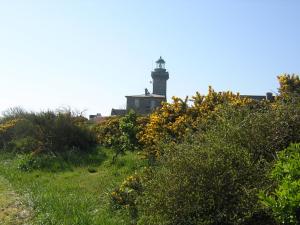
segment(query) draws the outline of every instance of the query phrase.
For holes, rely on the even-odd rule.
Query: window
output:
[[[134,102],[135,108],[139,108],[140,104],[140,103],[139,99],[135,99]]]
[[[155,100],[151,100],[151,109],[154,109],[156,105],[156,101]]]

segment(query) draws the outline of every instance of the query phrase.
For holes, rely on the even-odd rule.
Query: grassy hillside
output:
[[[84,225],[93,224],[103,224],[107,225],[112,224],[129,224],[129,219],[124,211],[112,211],[109,207],[109,198],[107,194],[126,177],[143,166],[136,153],[129,152],[125,156],[121,156],[114,165],[111,164],[113,152],[107,149],[99,149],[102,160],[98,165],[91,168],[87,166],[80,166],[69,168],[65,171],[55,172],[36,170],[29,172],[22,172],[18,167],[22,157],[10,156],[6,154],[0,154],[0,173],[1,177],[0,188],[0,205],[2,209],[6,204],[6,211],[10,210],[7,205],[14,205],[6,201],[14,202],[17,195],[14,196],[10,199],[2,197],[9,191],[10,184],[16,193],[21,196],[26,208],[32,208],[30,223],[35,224],[56,224],[69,225],[80,224]],[[2,222],[5,224],[17,213],[13,209],[8,218],[0,214]]]

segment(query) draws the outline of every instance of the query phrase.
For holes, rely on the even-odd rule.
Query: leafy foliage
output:
[[[277,77],[280,85],[279,90],[280,97],[286,99],[291,97],[300,96],[300,81],[299,76],[298,76],[294,74],[290,75],[291,74],[282,74]]]
[[[136,220],[138,216],[137,211],[137,198],[143,191],[142,181],[140,176],[136,172],[135,174],[130,176],[125,179],[121,185],[117,188],[116,187],[112,193],[111,191],[111,202],[113,207],[116,208],[120,208],[120,206],[122,206],[126,208],[128,208],[131,219],[134,221]]]
[[[120,126],[119,124],[120,130],[122,135],[121,136],[122,147],[120,148],[124,151],[129,150],[133,150],[138,149],[138,143],[137,134],[139,130],[139,128],[137,120],[137,116],[135,112],[134,111],[130,111],[130,112],[120,119]]]
[[[264,103],[255,108],[251,105],[245,105],[237,107],[228,105],[220,105],[214,116],[205,130],[201,129],[185,138],[181,145],[173,142],[161,146],[164,152],[159,161],[159,166],[151,179],[145,185],[145,191],[141,198],[140,210],[142,215],[140,224],[156,224],[160,221],[166,221],[160,224],[241,224],[275,224],[267,212],[260,204],[257,196],[260,190],[272,185],[272,181],[266,176],[280,149],[287,147],[290,142],[300,141],[300,104],[296,99],[293,103],[287,102]],[[244,187],[240,191],[238,187]]]
[[[278,184],[274,192],[269,192],[261,193],[261,197],[262,201],[265,205],[271,209],[275,217],[280,223],[287,224],[295,225],[300,223],[300,144],[293,144],[287,148],[283,151],[278,154],[278,160],[275,165],[272,171],[271,176]]]
[[[271,105],[267,105],[254,110],[250,106],[245,106],[237,108],[226,106],[220,109],[215,120],[205,132],[200,132],[200,137],[202,137],[199,142],[204,141],[208,135],[216,139],[216,141],[221,140],[227,143],[237,144],[246,149],[250,152],[254,160],[264,159],[272,163],[276,158],[277,152],[286,147],[292,142],[296,142],[300,141],[300,102],[294,104],[277,102]]]
[[[152,178],[145,183],[145,190],[142,196],[139,211],[141,216],[138,224],[160,224],[164,225],[175,224],[188,225],[241,224],[246,218],[250,217],[252,212],[259,208],[257,198],[258,188],[263,187],[267,181],[264,176],[266,168],[263,161],[253,162],[251,155],[248,151],[237,145],[228,144],[214,139],[208,140],[204,143],[186,143],[174,146],[169,148],[161,159],[161,166],[156,169]]]
[[[104,146],[113,148],[116,154],[114,160],[119,154],[123,154],[127,151],[131,151],[139,149],[140,146],[137,135],[141,129],[141,128],[146,121],[144,118],[139,118],[134,111],[129,111],[125,116],[121,117],[112,117],[100,123],[94,127],[94,131],[97,136],[98,143]]]
[[[6,148],[6,147],[8,143],[12,138],[12,131],[13,129],[20,120],[18,119],[12,119],[10,120],[6,120],[1,122],[0,125],[0,148]]]
[[[94,151],[94,147],[96,143],[96,139],[94,134],[89,128],[86,119],[69,111],[56,111],[58,112],[49,111],[37,113],[30,112],[30,113],[20,109],[13,109],[6,112],[0,122],[0,149],[9,152],[25,154],[20,162],[19,168],[23,170],[54,168],[66,168],[64,160],[65,158],[71,159],[70,154],[85,153]]]
[[[114,147],[120,138],[121,134],[120,128],[119,130],[120,117],[110,117],[103,121],[93,127],[93,131],[95,132],[97,139],[97,143],[103,146],[108,147]]]

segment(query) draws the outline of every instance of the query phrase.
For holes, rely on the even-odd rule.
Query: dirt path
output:
[[[0,175],[0,225],[21,225],[29,224],[28,220],[30,216],[30,211],[22,202],[21,198],[12,188],[8,181]]]

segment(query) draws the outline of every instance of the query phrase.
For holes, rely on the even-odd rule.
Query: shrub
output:
[[[248,105],[237,107],[224,105],[215,113],[215,117],[205,131],[201,130],[186,137],[183,143],[178,145],[171,142],[160,147],[165,153],[159,161],[159,166],[145,185],[145,191],[141,198],[141,204],[139,208],[141,216],[140,224],[223,224],[275,224],[274,220],[259,202],[257,195],[260,189],[272,184],[271,180],[266,175],[271,167],[279,148],[287,146],[290,141],[300,140],[299,129],[300,104],[294,104],[278,102],[273,105],[267,104],[254,109]]]
[[[267,182],[265,175],[267,168],[263,160],[254,162],[251,155],[247,150],[237,145],[230,144],[219,141],[207,139],[205,143],[186,143],[170,147],[160,161],[161,165],[153,174],[153,178],[146,181],[143,194],[140,199],[139,212],[141,216],[139,220],[139,224],[156,224],[167,225],[171,224],[204,225],[227,224],[238,225],[251,216],[259,207],[257,195],[258,189],[265,186]]]
[[[247,106],[236,108],[226,106],[219,110],[213,123],[209,126],[205,132],[199,132],[199,140],[194,140],[192,141],[203,142],[208,135],[216,140],[216,141],[221,140],[226,143],[232,143],[248,150],[253,156],[254,160],[262,158],[270,162],[274,161],[276,158],[276,154],[279,150],[287,147],[292,142],[296,142],[300,141],[300,103],[285,103],[277,102],[272,105],[267,105],[259,109],[253,110]]]
[[[66,169],[70,169],[70,165],[60,156],[58,156],[47,154],[40,154],[38,157],[34,155],[30,154],[21,154],[23,155],[19,155],[18,164],[18,168],[22,171],[26,172],[34,170],[44,170],[53,172],[62,171]]]
[[[150,121],[139,134],[139,140],[146,149],[145,154],[148,158],[159,158],[162,153],[158,147],[161,142],[167,143],[169,142],[180,143],[185,140],[186,135],[194,132],[198,130],[205,130],[211,121],[215,119],[216,115],[215,115],[223,105],[229,105],[236,108],[246,105],[252,106],[259,105],[260,103],[250,99],[241,97],[239,94],[234,94],[231,92],[216,92],[210,87],[207,96],[201,95],[197,92],[192,98],[193,103],[190,107],[188,104],[188,97],[184,100],[173,96],[173,103],[164,103],[161,109],[159,109],[150,115]]]
[[[6,148],[8,143],[13,139],[13,130],[18,122],[20,122],[20,120],[18,119],[11,119],[9,120],[0,120],[0,148]]]
[[[278,159],[273,169],[271,174],[271,178],[275,180],[277,184],[274,191],[266,191],[260,195],[263,203],[272,210],[274,216],[280,223],[287,224],[295,225],[300,223],[300,144],[293,144],[287,148],[283,151],[278,154]]]
[[[122,147],[123,151],[130,150],[134,150],[139,148],[138,144],[137,134],[139,131],[139,127],[136,114],[134,111],[130,111],[129,113],[124,116],[125,117],[120,118],[120,122],[119,126],[121,133],[121,140],[122,144],[121,149]]]
[[[2,143],[2,147],[4,147],[11,151],[26,152],[30,151],[35,153],[44,152],[50,152],[56,154],[60,152],[69,151],[75,149],[81,151],[89,151],[96,143],[96,139],[94,133],[89,129],[85,119],[82,116],[73,114],[71,111],[56,111],[58,112],[49,111],[37,113],[29,113],[18,110],[12,110],[10,113],[6,113],[0,122],[0,127],[6,127],[6,133],[1,135]],[[8,124],[12,124],[9,129],[7,128]]]
[[[142,128],[142,127],[146,122],[148,120],[142,117],[138,117],[134,111],[129,111],[125,116],[121,117],[112,117],[98,124],[94,127],[94,131],[96,134],[98,143],[104,146],[113,148],[115,152],[115,157],[114,155],[113,162],[114,162],[116,158],[119,154],[123,154],[127,151],[139,150],[140,146],[138,139],[138,134]]]
[[[112,191],[110,195],[112,207],[115,209],[119,209],[120,207],[124,207],[128,209],[129,210],[129,214],[133,223],[135,223],[138,216],[137,205],[137,197],[142,194],[143,189],[142,182],[140,175],[136,174],[133,175],[128,177],[127,177],[120,186],[120,187],[115,188],[113,192]]]
[[[29,137],[20,138],[11,140],[6,148],[15,153],[23,153],[34,152],[39,148],[39,144],[37,140],[32,137],[29,136]]]
[[[287,74],[282,74],[277,77],[280,86],[278,90],[279,90],[280,98],[287,99],[292,98],[290,97],[300,96],[300,80],[298,75],[292,74],[293,75]]]
[[[101,122],[93,127],[93,130],[96,135],[97,139],[97,143],[103,146],[107,147],[111,147],[115,145],[115,144],[119,139],[121,135],[121,132],[119,128],[120,117],[111,117]]]

